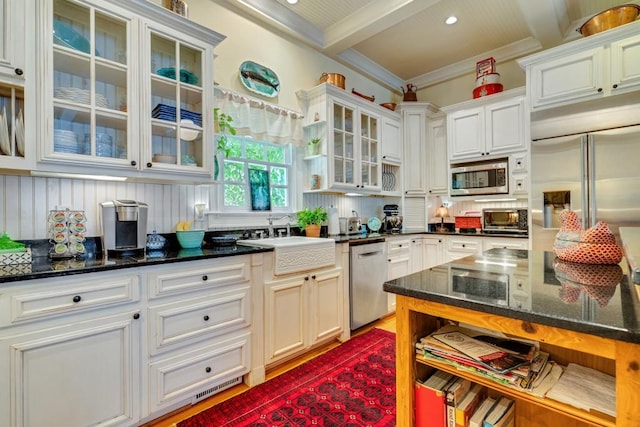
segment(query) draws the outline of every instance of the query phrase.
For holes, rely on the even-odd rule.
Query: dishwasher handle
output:
[[[359,258],[363,258],[373,256],[380,254],[382,255],[383,253],[383,251],[380,250],[374,251],[357,254]]]

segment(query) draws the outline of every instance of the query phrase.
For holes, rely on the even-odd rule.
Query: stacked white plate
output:
[[[90,104],[91,96],[91,92],[92,91],[73,87],[62,87],[54,90],[54,98],[62,100],[66,100],[82,104]],[[107,98],[103,95],[96,93],[95,96],[95,102],[97,107],[109,108],[109,104]]]
[[[0,115],[0,154],[9,155],[11,154],[11,149],[9,133],[6,116],[6,109],[3,105]]]
[[[62,153],[83,154],[83,149],[78,142],[76,133],[72,131],[65,130],[59,129],[54,129],[54,151]]]
[[[17,116],[16,121],[15,127],[16,135],[16,146],[18,155],[24,157],[25,140],[24,139],[24,124],[23,113],[21,109],[20,109]]]
[[[103,157],[114,157],[114,150],[112,137],[110,135],[103,133],[96,133],[96,156]],[[85,134],[85,155],[90,153],[91,134]]]

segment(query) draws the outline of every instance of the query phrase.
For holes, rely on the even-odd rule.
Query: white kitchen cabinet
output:
[[[445,239],[446,245],[446,262],[448,262],[471,255],[480,255],[483,251],[483,237],[475,236],[469,236],[458,235],[454,236],[449,236]]]
[[[427,141],[427,123],[429,116],[438,112],[437,107],[429,103],[415,103],[401,103],[400,108],[402,119],[404,147],[403,176],[404,194],[407,196],[425,196],[427,193],[427,168],[424,166],[428,164]]]
[[[404,235],[406,236],[395,236],[386,238],[387,248],[387,259],[388,263],[387,272],[387,279],[392,280],[407,275],[411,273],[411,237]]]
[[[159,6],[143,0],[137,0],[116,4],[101,0],[49,0],[38,3],[37,14],[41,22],[38,35],[38,116],[39,166],[48,170],[68,172],[71,165],[76,172],[114,171],[127,176],[156,178],[169,176],[188,177],[206,182],[210,181],[213,164],[213,83],[213,48],[223,37]],[[51,34],[73,31],[79,35],[71,41]]]
[[[524,103],[524,87],[486,97],[483,97],[444,108],[447,113],[447,135],[449,159],[453,161],[466,160],[480,160],[484,158],[526,150],[526,125]]]
[[[383,166],[382,155],[385,142],[382,138],[389,138],[391,143],[398,140],[396,119],[399,115],[385,108],[362,99],[330,84],[322,84],[310,90],[297,92],[305,113],[305,137],[315,135],[321,138],[323,148],[320,155],[305,157],[303,191],[323,191],[354,192],[366,194],[377,194],[383,190],[382,172]],[[385,163],[389,168],[389,173],[396,173],[399,164],[393,159]],[[397,192],[395,186],[391,186],[384,191]]]
[[[416,235],[411,237],[410,244],[410,254],[409,273],[413,273],[421,271],[423,268],[423,252],[424,248],[423,239],[421,235]]]
[[[553,48],[519,60],[519,64],[526,69],[527,89],[531,110],[535,111],[636,91],[640,88],[640,25],[640,21],[608,31],[600,33]]]
[[[385,117],[382,118],[382,160],[383,164],[393,164],[400,165],[402,162],[402,135],[400,119],[399,117]]]
[[[422,264],[424,269],[432,268],[445,262],[445,245],[443,237],[431,237],[426,235],[422,237],[423,243],[423,259]]]
[[[440,195],[448,193],[449,182],[448,169],[449,164],[447,154],[446,119],[445,115],[441,114],[429,118],[427,122],[427,171],[428,195]]]
[[[201,399],[232,385],[242,382],[242,376],[251,371],[252,312],[251,265],[250,256],[237,256],[215,260],[197,261],[168,266],[164,265],[147,269],[147,285],[149,302],[146,315],[148,326],[148,352],[147,365],[149,381],[148,388],[150,412],[166,412],[176,407],[190,403],[194,399]]]
[[[2,316],[0,320],[0,368],[7,379],[0,390],[0,424],[15,427],[51,425],[77,426],[96,425],[106,426],[135,425],[141,416],[141,390],[142,330],[144,322],[140,304],[140,278],[132,269],[129,275],[118,273],[94,273],[71,277],[36,280],[5,285],[0,300]]]
[[[509,238],[489,237],[485,237],[483,243],[483,251],[484,251],[496,248],[505,249],[515,249],[528,250],[528,239],[522,238]]]
[[[26,55],[30,50],[26,49],[28,41],[32,41],[31,34],[27,34],[25,17],[27,9],[32,13],[31,8],[33,5],[30,0],[0,0],[0,84],[5,83],[11,85],[24,86],[25,72],[32,73],[36,70],[26,69]]]
[[[271,280],[265,284],[265,366],[271,365],[281,360],[303,352],[318,343],[337,336],[341,334],[345,324],[343,317],[344,298],[344,282],[342,268],[326,268],[315,271],[292,275],[286,278]]]

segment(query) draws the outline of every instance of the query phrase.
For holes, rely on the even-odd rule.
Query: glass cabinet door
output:
[[[203,109],[203,61],[204,51],[156,33],[151,33],[150,39],[151,100],[152,116],[150,157],[147,161],[147,167],[169,167],[173,165],[185,167],[203,167],[207,161],[203,144],[203,123],[202,119]]]
[[[378,181],[379,169],[379,151],[380,147],[378,129],[378,119],[361,112],[360,119],[360,159],[361,185],[364,187],[376,187],[380,185]]]
[[[128,41],[130,29],[129,21],[78,3],[65,0],[53,0],[53,7],[53,153],[55,157],[70,158],[84,158],[91,157],[93,161],[116,164],[123,163],[129,158],[128,116],[127,109],[129,97],[129,62]]]
[[[354,127],[354,109],[335,103],[333,105],[333,145],[334,183],[341,184],[355,184],[356,175],[355,164]]]

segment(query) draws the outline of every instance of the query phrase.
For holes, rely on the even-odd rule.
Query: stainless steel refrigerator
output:
[[[617,236],[619,242],[618,227],[623,226],[640,226],[640,124],[586,133],[577,133],[567,136],[533,139],[531,146],[531,223],[532,248],[550,251],[556,234],[560,226],[559,213],[564,209],[573,209],[581,217],[583,227],[588,228],[600,220],[605,221]]]

